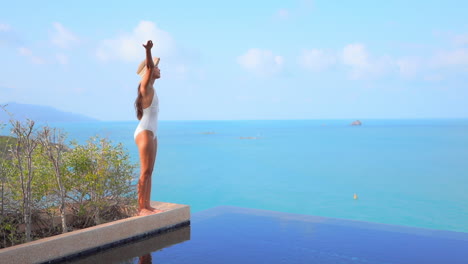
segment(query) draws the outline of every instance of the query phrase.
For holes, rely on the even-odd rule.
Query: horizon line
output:
[[[340,118],[302,118],[280,119],[161,119],[157,121],[162,122],[190,122],[195,121],[193,122],[216,121],[309,121],[332,120],[366,120],[461,120],[468,119],[468,117],[399,117],[401,118],[395,117],[388,117],[366,118],[351,118],[344,117]],[[91,122],[137,122],[140,120],[99,120],[94,121],[88,121]],[[87,121],[81,121],[84,122],[89,122]]]

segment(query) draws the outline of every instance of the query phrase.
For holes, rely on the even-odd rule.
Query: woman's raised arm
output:
[[[152,40],[148,40],[146,44],[147,45],[143,44],[144,49],[145,47],[146,53],[146,71],[141,81],[141,84],[140,89],[142,94],[144,95],[148,95],[149,89],[147,89],[151,77],[153,73],[154,67],[154,63],[152,57],[151,50],[153,46]]]

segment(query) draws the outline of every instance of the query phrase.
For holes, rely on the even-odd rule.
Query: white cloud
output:
[[[58,62],[59,63],[63,65],[64,65],[68,64],[69,60],[67,55],[59,53],[57,55],[56,53],[56,58]]]
[[[43,64],[46,62],[41,57],[35,56],[31,50],[27,48],[23,47],[20,47],[17,49],[19,54],[30,59],[30,61],[34,64]]]
[[[20,55],[26,56],[30,56],[32,55],[32,51],[29,49],[24,47],[20,47],[19,49],[18,47],[18,51]]]
[[[364,45],[359,43],[346,45],[342,52],[342,60],[343,64],[349,66],[351,69],[349,75],[350,79],[369,79],[373,78],[378,77],[390,71],[395,65],[392,58],[388,56],[383,56],[376,58],[371,58]]]
[[[406,57],[408,58],[401,58],[396,61],[396,63],[399,69],[400,74],[404,77],[411,77],[415,76],[420,69],[422,64],[420,60],[417,58],[412,58]]]
[[[0,32],[7,32],[11,30],[11,27],[7,24],[0,24]]]
[[[456,75],[460,73],[465,74],[468,72],[468,47],[462,46],[468,43],[468,34],[462,34],[450,37],[458,47],[453,49],[443,50],[436,52],[427,50],[424,55],[412,56],[413,55],[399,57],[383,55],[372,55],[363,43],[354,43],[345,45],[341,51],[317,49],[304,50],[299,58],[299,64],[305,68],[314,71],[321,71],[326,70],[334,66],[345,66],[348,71],[348,78],[355,80],[359,80],[374,79],[386,76],[393,76],[398,75],[404,78],[418,77],[425,80],[439,80],[443,79],[447,76]],[[412,50],[416,47],[411,47]]]
[[[278,55],[274,55],[271,51],[252,48],[247,51],[246,53],[238,57],[237,61],[241,66],[247,70],[260,75],[268,75],[273,74],[278,72],[282,69],[284,62],[284,58]]]
[[[289,14],[290,15],[288,10],[286,9],[279,9],[277,13],[277,17],[281,19],[285,19],[289,18]]]
[[[276,65],[281,66],[284,64],[284,58],[281,56],[276,56],[275,55],[274,60],[276,64]]]
[[[316,72],[327,70],[332,67],[341,65],[348,68],[348,77],[353,80],[372,79],[378,78],[390,74],[399,74],[404,77],[411,77],[420,72],[423,68],[423,62],[420,58],[414,57],[393,58],[385,55],[381,56],[371,56],[364,44],[358,43],[345,45],[341,51],[326,50],[318,49],[304,50],[299,58],[299,64],[305,68]]]
[[[369,67],[369,61],[368,57],[369,57],[364,45],[360,44],[350,44],[346,46],[345,46],[343,50],[342,58],[345,65],[349,65],[349,66],[362,68]]]
[[[461,35],[457,35],[453,37],[453,42],[457,45],[461,46],[468,45],[468,34],[459,34]]]
[[[40,58],[42,57],[33,56],[30,58],[32,63],[35,64],[43,64],[45,63],[44,59]]]
[[[52,34],[51,38],[51,42],[61,48],[69,48],[73,45],[79,43],[79,39],[77,36],[67,29],[61,24],[57,22],[55,22],[54,24],[53,22],[54,31]]]
[[[321,71],[327,69],[333,65],[336,64],[337,60],[336,56],[333,52],[317,49],[312,49],[310,50],[304,50],[301,55],[299,59],[299,63],[305,68],[314,71]]]
[[[313,9],[314,7],[314,1],[312,0],[302,0],[302,8]]]
[[[433,63],[434,66],[439,67],[462,66],[468,66],[468,49],[465,49],[461,48],[456,50],[448,51],[444,51],[440,52],[434,56]]]
[[[424,80],[434,82],[440,81],[444,80],[444,76],[441,74],[437,74],[438,73],[434,74],[429,74],[424,77]]]
[[[155,56],[167,56],[173,53],[175,48],[175,42],[169,33],[157,27],[156,24],[150,21],[141,21],[131,33],[124,33],[111,39],[102,40],[96,51],[96,56],[103,61],[115,60],[130,61],[139,61],[144,59],[144,49],[141,45],[148,40],[153,40],[154,46],[151,53]]]
[[[20,37],[18,33],[8,24],[0,23],[0,48],[4,46],[9,47],[17,48],[20,44],[24,42]]]

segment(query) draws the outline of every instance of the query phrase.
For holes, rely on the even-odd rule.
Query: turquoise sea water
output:
[[[194,212],[222,205],[228,205],[286,212],[428,228],[468,232],[468,120],[363,120],[363,126],[357,127],[350,126],[351,120],[249,121],[159,121],[159,145],[152,190],[152,200],[189,204]],[[99,122],[95,123],[65,123],[49,125],[65,128],[69,139],[77,139],[82,142],[90,136],[98,134],[123,143],[129,151],[134,161],[138,163],[138,152],[133,140],[133,132],[138,122]],[[358,200],[353,199],[354,192],[359,196]]]

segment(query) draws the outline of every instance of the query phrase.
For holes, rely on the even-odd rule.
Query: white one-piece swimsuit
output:
[[[153,132],[154,139],[155,137],[156,139],[158,125],[157,123],[158,119],[159,107],[159,102],[156,90],[154,90],[154,93],[152,101],[150,106],[146,108],[143,109],[143,115],[134,133],[134,139],[136,139],[136,137],[141,131],[148,130]]]

